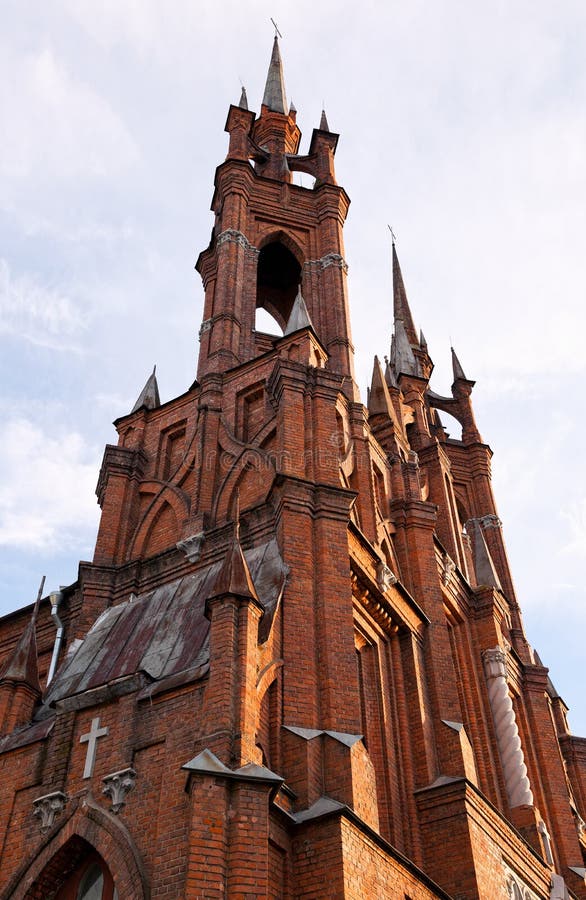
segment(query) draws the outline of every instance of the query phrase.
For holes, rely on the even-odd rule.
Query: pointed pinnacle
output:
[[[249,110],[246,90],[244,86],[242,86],[241,96],[239,102],[239,107],[245,110]]]
[[[417,335],[407,298],[400,266],[394,241],[392,247],[394,318],[402,320],[408,341],[411,346],[419,346]]]
[[[420,330],[420,334],[419,345],[422,351],[427,352],[428,348],[427,342],[425,338],[424,334],[422,330]]]
[[[157,380],[156,377],[156,364],[152,373],[149,377],[136,402],[131,411],[131,414],[143,407],[147,409],[153,409],[160,406],[160,400]]]
[[[325,111],[325,109],[322,109],[319,130],[329,132],[330,130]]]
[[[271,110],[279,113],[286,114],[287,106],[282,63],[277,35],[275,35],[263,99],[263,104]]]
[[[299,285],[297,294],[284,332],[284,336],[307,327],[313,327],[311,319],[301,292],[301,286]]]
[[[460,363],[453,347],[451,347],[452,364],[454,381],[463,380],[467,380],[466,376]]]
[[[480,586],[490,586],[502,590],[501,584],[497,573],[489,550],[484,537],[479,520],[474,518],[473,523],[474,566],[477,584]]]
[[[378,356],[375,355],[371,385],[368,397],[368,411],[371,416],[382,414],[387,416],[392,419],[392,402],[388,390],[387,384],[384,377]]]
[[[41,690],[39,681],[37,643],[36,638],[36,621],[45,581],[45,577],[43,575],[31,617],[24,630],[13,652],[6,662],[0,673],[0,682],[7,681],[25,684],[40,694]]]
[[[260,604],[257,592],[239,540],[239,500],[237,510],[237,520],[232,545],[228,550],[222,562],[212,591],[208,599],[223,596],[230,594],[238,597],[251,599]]]
[[[392,367],[387,356],[384,357],[385,365],[385,380],[387,387],[398,388],[396,377]]]

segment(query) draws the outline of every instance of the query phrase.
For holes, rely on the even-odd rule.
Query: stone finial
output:
[[[240,98],[238,106],[242,109],[249,110],[246,90],[243,84]]]
[[[43,834],[47,832],[53,825],[57,817],[63,810],[68,799],[66,795],[60,791],[56,791],[33,800],[33,815],[40,819],[40,829]]]
[[[329,132],[330,130],[325,111],[325,109],[322,109],[319,127],[319,131],[320,130]]]
[[[126,798],[129,792],[134,788],[137,775],[136,771],[131,768],[127,768],[105,776],[102,780],[104,785],[101,793],[111,798],[111,809],[115,814],[119,813],[126,803]]]

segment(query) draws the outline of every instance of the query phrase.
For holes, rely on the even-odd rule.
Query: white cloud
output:
[[[98,513],[94,492],[98,468],[98,454],[75,432],[49,435],[26,419],[9,421],[4,430],[0,454],[0,470],[3,474],[3,482],[0,486],[0,546],[33,549],[44,552],[71,550],[75,552],[87,544],[96,526]]]
[[[75,346],[75,340],[88,324],[83,313],[69,297],[57,290],[52,290],[39,284],[29,275],[13,276],[6,260],[0,258],[0,334],[16,335],[36,345],[65,350],[79,352],[79,348]]]
[[[563,555],[574,555],[578,557],[586,558],[586,497],[582,497],[573,501],[560,511],[561,518],[567,523],[569,531],[569,540],[562,550]]]
[[[81,80],[58,58],[49,46],[36,53],[19,58],[6,51],[0,70],[0,109],[3,121],[9,124],[0,143],[0,176],[21,178],[35,174],[66,179],[82,176],[100,176],[111,175],[135,163],[138,158],[137,146],[127,128],[109,103],[93,88]]]

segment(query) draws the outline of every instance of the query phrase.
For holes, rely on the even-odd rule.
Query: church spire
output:
[[[282,63],[277,35],[275,35],[269,68],[262,103],[271,111],[287,114],[287,105]]]
[[[393,239],[392,246],[394,319],[395,319],[395,330],[396,330],[397,319],[402,321],[408,342],[411,347],[419,347],[419,342],[407,298],[400,266],[396,250],[395,242]]]

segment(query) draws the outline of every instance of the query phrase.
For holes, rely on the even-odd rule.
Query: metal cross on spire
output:
[[[395,244],[396,242],[396,236],[393,230],[392,226],[388,225],[387,226],[391,234],[392,239],[392,243]]]
[[[271,21],[275,29],[275,36],[277,36],[282,39],[282,35],[275,21],[272,17],[270,17],[270,21]]]

